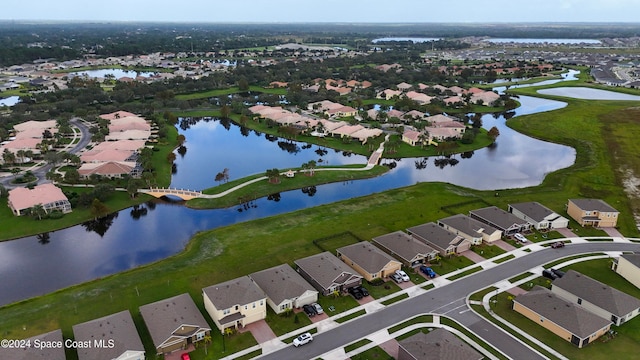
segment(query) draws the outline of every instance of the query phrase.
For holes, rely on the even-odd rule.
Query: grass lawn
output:
[[[489,259],[494,257],[505,253],[505,251],[497,246],[491,245],[490,245],[483,243],[483,244],[471,247],[471,250],[486,259]]]
[[[345,316],[342,317],[334,320],[338,323],[342,323],[346,322],[350,320],[366,314],[366,310],[362,309]]]
[[[364,287],[369,291],[370,295],[375,299],[379,299],[386,296],[394,293],[401,290],[397,284],[392,281],[388,281],[383,284],[376,286],[369,284],[364,284]]]
[[[267,305],[267,314],[266,321],[274,333],[278,336],[280,336],[300,328],[311,324],[311,321],[305,313],[303,312],[284,314],[277,314]]]
[[[515,255],[511,254],[510,255],[503,257],[499,259],[493,261],[494,263],[499,264],[503,262],[505,262],[514,258],[515,258]]]
[[[346,295],[337,297],[329,296],[325,296],[319,295],[318,304],[320,304],[327,315],[331,317],[332,316],[351,309],[360,305],[358,303],[351,295]],[[330,310],[333,306],[333,311]]]
[[[383,360],[393,360],[394,358],[388,354],[381,348],[377,346],[349,358],[352,360],[376,360],[374,359]]]
[[[388,329],[389,334],[392,334],[402,329],[415,324],[425,323],[429,323],[433,322],[433,316],[429,315],[420,315]]]
[[[478,266],[464,271],[455,275],[448,277],[449,280],[454,280],[459,279],[466,276],[482,270],[482,266]]]
[[[463,256],[455,256],[457,257],[442,258],[439,263],[435,263],[431,265],[432,269],[439,275],[443,275],[466,267],[474,264],[474,262],[467,258]]]
[[[189,100],[205,98],[227,95],[243,92],[237,87],[230,87],[232,88],[222,89],[208,90],[208,91],[185,94],[179,94],[174,97],[178,100]],[[267,93],[269,94],[286,95],[288,89],[284,88],[265,88],[258,86],[250,86],[248,91],[255,92]]]
[[[351,351],[371,343],[371,341],[367,339],[363,339],[348,345],[344,347],[344,351],[347,353]]]
[[[403,293],[397,296],[381,302],[381,304],[386,305],[390,305],[397,302],[407,298],[409,297],[409,295],[405,293]]]
[[[488,136],[486,130],[480,128],[480,131],[472,144],[463,144],[459,141],[455,142],[453,147],[443,149],[443,146],[428,146],[424,147],[418,146],[412,146],[406,143],[401,142],[398,147],[394,148],[386,146],[383,156],[385,158],[415,158],[433,156],[439,155],[443,153],[452,154],[457,154],[477,150],[488,146],[493,142]],[[392,135],[389,142],[399,141],[401,135]]]

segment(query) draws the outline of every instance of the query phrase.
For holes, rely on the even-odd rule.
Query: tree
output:
[[[69,168],[65,173],[64,178],[65,182],[73,184],[77,183],[80,179],[80,175],[77,169],[73,168]]]
[[[174,162],[176,159],[176,154],[172,152],[169,152],[167,155],[167,160],[170,164]]]
[[[133,199],[137,194],[139,189],[144,185],[141,179],[130,178],[127,184],[127,192],[130,196]]]
[[[96,198],[94,198],[91,204],[90,210],[92,215],[94,216],[94,220],[96,220],[99,218],[103,217],[109,213],[109,211],[108,207],[99,200]]]
[[[228,119],[230,115],[231,111],[230,107],[226,104],[222,106],[220,110],[222,120],[223,119]]]
[[[2,198],[6,198],[8,195],[8,191],[4,185],[0,184],[0,197]]]
[[[279,177],[280,179],[280,173],[278,169],[276,168],[272,169],[268,169],[266,172],[266,176],[268,177],[268,181],[272,183],[276,183],[276,184],[280,182]]]
[[[35,205],[29,209],[29,213],[31,217],[38,220],[42,220],[42,219],[47,213],[42,204],[37,204]]]
[[[3,153],[2,156],[5,163],[6,164],[11,164],[11,165],[15,164],[16,160],[16,155],[12,152],[5,148]]]
[[[500,133],[497,127],[495,126],[493,126],[488,132],[488,134],[487,134],[492,141],[493,142],[495,142]]]
[[[309,170],[310,176],[314,176],[315,172],[314,173],[316,166],[317,168],[317,162],[314,160],[310,160],[307,164]]]

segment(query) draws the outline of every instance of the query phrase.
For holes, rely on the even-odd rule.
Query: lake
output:
[[[91,78],[104,78],[108,75],[113,75],[116,79],[120,79],[124,77],[136,78],[138,76],[149,77],[155,74],[154,72],[140,72],[131,70],[115,69],[97,69],[95,70],[90,70],[74,72],[69,73],[70,76],[85,76]]]
[[[482,40],[486,42],[497,43],[511,43],[534,44],[567,44],[571,45],[584,44],[601,44],[601,40],[591,39],[580,39],[546,38],[491,38]]]
[[[5,106],[12,106],[18,103],[20,99],[19,96],[11,96],[9,97],[0,99],[0,107]]]
[[[374,39],[371,41],[372,43],[385,42],[396,41],[401,42],[405,42],[409,41],[415,43],[427,42],[436,41],[440,40],[440,38],[417,37],[416,37],[383,37],[385,38],[380,38]]]
[[[579,99],[596,100],[625,100],[640,101],[640,96],[598,89],[582,87],[560,87],[556,88],[537,90],[538,93],[546,95],[552,95]]]

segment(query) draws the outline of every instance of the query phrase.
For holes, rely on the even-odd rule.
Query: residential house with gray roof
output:
[[[329,252],[324,252],[319,254],[296,260],[294,262],[296,266],[296,271],[311,284],[321,293],[326,296],[336,292],[346,292],[349,288],[361,285],[362,281],[362,276],[357,273],[334,255]]]
[[[491,206],[489,207],[483,208],[470,211],[470,217],[492,226],[502,231],[504,236],[509,236],[517,233],[526,232],[531,229],[532,225],[526,221],[514,215],[495,206]]]
[[[400,261],[406,266],[411,267],[419,266],[435,258],[438,253],[439,252],[425,243],[414,238],[402,231],[397,231],[395,232],[383,235],[373,238],[373,243],[379,248]]]
[[[611,321],[614,324],[618,326],[638,315],[640,312],[640,300],[634,297],[578,272],[573,270],[568,270],[564,276],[553,281],[551,291],[568,301],[579,305],[585,309],[601,317]]]
[[[79,324],[73,326],[74,340],[81,342],[86,342],[94,346],[89,347],[77,348],[78,360],[145,360],[145,350],[129,310],[120,312]]]
[[[50,342],[63,343],[63,338],[62,331],[60,329],[35,336],[25,339],[32,346],[24,347],[0,347],[0,359],[23,360],[65,360],[66,358],[64,347],[54,348],[38,348],[34,346],[35,339],[42,342]]]
[[[317,301],[318,297],[318,291],[312,286],[288,264],[285,264],[250,274],[249,276],[253,281],[266,295],[267,302],[277,315],[290,309],[299,308],[307,304],[311,304]]]
[[[403,340],[399,341],[398,360],[439,360],[443,359],[452,360],[479,360],[484,359],[484,355],[482,354],[450,332],[442,328],[437,328],[427,333],[419,332]]]
[[[469,250],[471,245],[470,241],[461,236],[454,233],[432,222],[408,228],[407,231],[412,237],[423,242],[439,251],[442,256],[457,255],[465,251]]]
[[[461,214],[457,214],[452,216],[438,220],[437,224],[449,231],[461,236],[470,241],[472,245],[480,245],[483,241],[490,244],[501,239],[502,232],[489,224],[484,223],[465,215]]]
[[[620,255],[618,259],[615,260],[611,268],[631,283],[640,289],[640,254],[635,253],[633,254],[624,254]]]
[[[508,212],[511,213],[519,218],[528,222],[537,230],[550,230],[568,227],[569,220],[543,205],[537,202],[524,202],[522,203],[508,204]]]
[[[608,332],[611,326],[611,322],[559,296],[553,292],[541,286],[536,286],[526,294],[518,295],[513,302],[513,309],[536,323],[564,339],[581,348]]]
[[[401,269],[402,265],[401,263],[372,244],[366,240],[358,243],[343,247],[337,249],[337,257],[361,275],[368,281],[372,281],[375,279],[383,279],[388,277],[396,271]]]
[[[616,227],[619,212],[601,199],[568,199],[567,212],[569,216],[575,220],[582,226],[607,227]]]
[[[266,318],[267,311],[266,306],[267,298],[264,292],[247,276],[244,276],[229,281],[207,287],[203,289],[203,296],[205,308],[216,325],[219,330],[224,334],[225,328],[232,328],[236,329]]]
[[[185,293],[177,296],[142,306],[139,309],[145,324],[150,334],[158,355],[159,354],[170,353],[177,350],[188,347],[189,345],[202,340],[209,334],[211,329],[189,294]]]

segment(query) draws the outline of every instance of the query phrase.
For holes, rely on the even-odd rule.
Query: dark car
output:
[[[308,304],[307,304],[303,306],[303,308],[304,312],[308,315],[306,316],[312,317],[316,315],[316,311],[314,307]]]
[[[359,300],[363,298],[363,293],[357,288],[359,287],[352,287],[347,291],[357,300]]]
[[[558,277],[554,272],[549,269],[546,269],[542,271],[542,276],[549,279],[554,280],[558,278]]]
[[[420,271],[427,275],[429,278],[433,278],[437,276],[437,273],[434,272],[431,267],[425,266],[421,266],[420,269]]]
[[[352,289],[354,289],[360,292],[361,293],[363,297],[369,296],[369,293],[367,289],[361,286],[356,286]]]
[[[561,248],[565,246],[565,244],[566,243],[558,241],[560,242],[555,242],[550,246],[553,248]]]
[[[564,271],[552,268],[549,270],[554,273],[558,278],[562,278],[565,274],[565,272]]]

